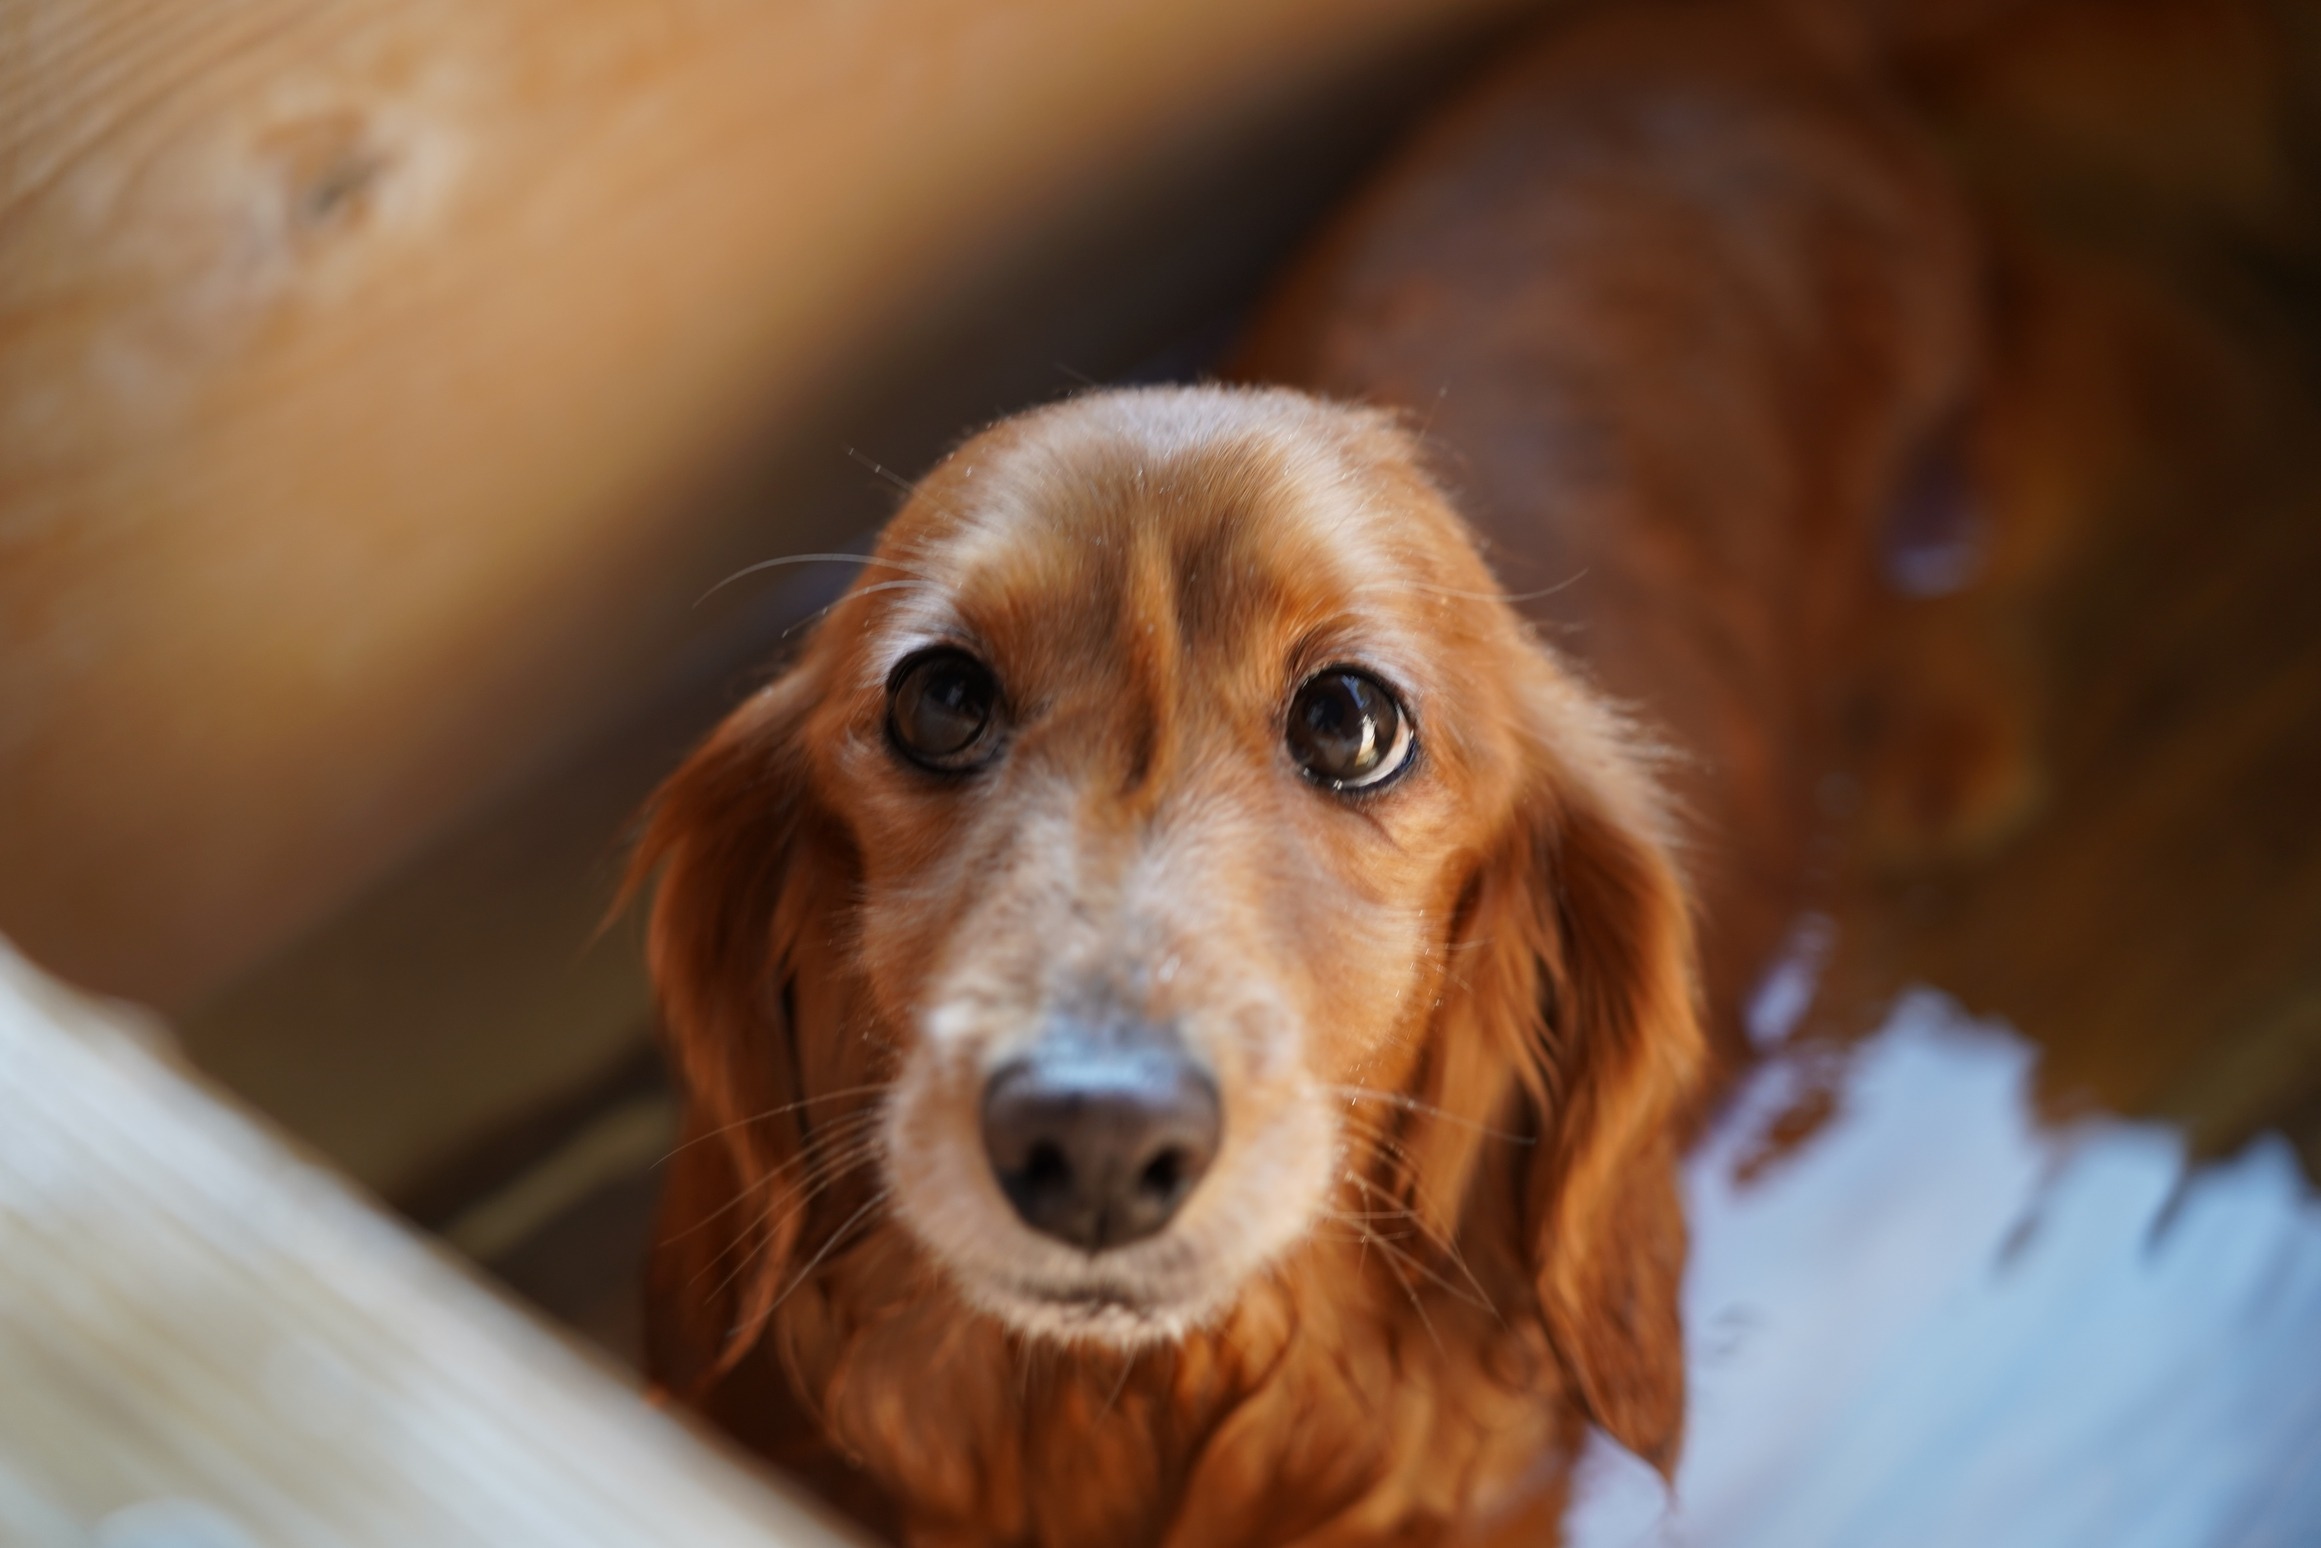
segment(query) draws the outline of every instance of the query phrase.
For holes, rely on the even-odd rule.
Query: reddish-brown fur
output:
[[[661,874],[650,955],[687,1098],[687,1143],[672,1161],[652,1294],[655,1374],[865,1519],[915,1543],[1373,1544],[1551,1541],[1570,1457],[1591,1421],[1664,1471],[1683,1426],[1677,1130],[1705,1064],[1690,919],[1648,738],[1607,707],[1597,682],[1672,730],[1669,764],[1705,882],[1711,986],[1725,1006],[1794,900],[1877,510],[1954,406],[1968,338],[1964,228],[1926,158],[1842,61],[1829,60],[1753,15],[1649,10],[1580,26],[1518,65],[1417,149],[1308,267],[1259,333],[1252,369],[1415,406],[1403,420],[1285,393],[1193,389],[1094,395],[1001,424],[961,448],[915,491],[850,593],[781,678],[740,708],[661,792],[637,865]],[[1203,1035],[1224,1097],[1229,1147],[1170,1233],[1203,1266],[1237,1266],[1220,1299],[1149,1337],[1048,1338],[990,1305],[976,1242],[1011,1251],[1010,1219],[960,1141],[977,1081],[1028,1009],[1099,982],[1149,1016],[1221,1020]],[[1410,776],[1358,806],[1318,790],[1281,753],[1284,704],[1302,674],[1338,658],[1382,663],[1412,693],[1423,759]],[[930,784],[887,745],[884,684],[914,638],[967,642],[996,665],[1014,714],[1001,761],[966,783]],[[1258,1228],[1200,1204],[1263,1171],[1230,1137],[1299,1133],[1317,1111],[1325,1189],[1242,1264]],[[1523,560],[1514,588],[1570,582],[1543,610],[1588,667],[1541,643],[1501,594],[1427,465],[1443,468],[1494,545]],[[956,1005],[980,1009],[976,1032],[953,1047]]]
[[[1501,71],[1431,126],[1329,232],[1262,319],[1241,361],[1244,375],[1399,408],[1423,425],[1463,509],[1532,615],[1616,699],[1638,705],[1678,752],[1668,778],[1688,825],[1688,868],[1700,897],[1709,1001],[1724,1022],[1801,902],[1825,779],[1847,761],[1843,724],[1878,630],[1880,526],[1915,481],[1936,486],[1967,401],[1982,325],[1973,227],[1952,182],[1916,127],[1844,40],[1850,0],[1805,0],[1785,7],[1820,24],[1792,29],[1760,6],[1709,2],[1611,7]]]
[[[879,549],[965,599],[979,638],[1041,704],[1012,752],[1041,777],[932,791],[909,769],[881,770],[882,671],[857,659],[881,609],[914,603],[916,581],[860,588],[831,615],[798,665],[736,714],[664,790],[640,862],[664,867],[650,950],[691,1105],[655,1271],[659,1372],[736,1431],[917,1540],[1044,1543],[1449,1540],[1457,1525],[1553,1519],[1563,1456],[1589,1416],[1662,1465],[1674,1458],[1683,1393],[1675,1295],[1682,1254],[1670,1130],[1699,1062],[1685,906],[1661,839],[1656,794],[1623,729],[1522,631],[1400,433],[1382,418],[1293,396],[1201,389],[1093,396],[1008,423],[965,446],[926,481]],[[1406,1240],[1317,1222],[1219,1317],[1173,1341],[1139,1349],[1043,1344],[973,1312],[919,1244],[877,1207],[880,1160],[860,1126],[911,1054],[933,964],[991,922],[983,886],[1059,767],[1075,782],[1073,869],[1238,806],[1232,837],[1267,852],[1222,858],[1199,919],[1298,980],[1300,1056],[1316,1078],[1408,1097],[1401,1107],[1342,1101],[1350,1179],[1334,1201],[1348,1212],[1409,1211]],[[1423,644],[1425,767],[1359,812],[1309,785],[1277,755],[1279,709],[1305,636],[1337,628],[1330,654],[1352,653],[1368,618]],[[1354,893],[1381,897],[1419,921],[1418,979],[1388,1007],[1344,999],[1375,979],[1361,932],[1342,927]],[[1320,451],[1353,476],[1284,485],[1279,463]],[[980,563],[940,569],[960,526],[975,528]],[[1228,1124],[1271,1121],[1225,1078]],[[1172,614],[1190,626],[1148,651],[1142,624]],[[962,519],[972,475],[1004,492]],[[783,1181],[838,1179],[802,1205]]]

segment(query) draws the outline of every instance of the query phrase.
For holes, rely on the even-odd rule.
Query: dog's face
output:
[[[1697,1056],[1682,904],[1655,835],[1651,795],[1617,724],[1526,635],[1402,433],[1382,417],[1286,394],[1190,389],[1091,395],[1002,424],[959,449],[914,492],[859,581],[788,673],[735,715],[665,791],[644,856],[667,865],[652,941],[665,1010],[703,1134],[724,1135],[744,1198],[823,1149],[877,1168],[892,1215],[966,1301],[1023,1334],[1133,1346],[1218,1321],[1255,1276],[1346,1223],[1403,1208],[1441,1245],[1488,1215],[1521,1291],[1579,1376],[1649,1393],[1645,1447],[1672,1433],[1674,1263],[1682,1251],[1662,1131]],[[793,1274],[799,1207],[763,1226],[768,1306],[846,1235],[852,1216]],[[864,1101],[858,1128],[813,1134],[817,1102]]]
[[[1494,656],[1490,579],[1382,426],[1296,398],[1187,394],[1088,399],[1009,425],[960,451],[920,490],[882,544],[876,586],[828,627],[842,651],[811,732],[861,852],[860,963],[880,1017],[901,1042],[883,1137],[896,1210],[976,1304],[1025,1330],[1133,1341],[1172,1334],[1222,1308],[1250,1273],[1307,1235],[1345,1164],[1339,1122],[1353,1088],[1400,1089],[1445,975],[1459,889],[1512,797],[1507,683],[1462,668]]]

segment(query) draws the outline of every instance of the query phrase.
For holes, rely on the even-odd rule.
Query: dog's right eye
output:
[[[890,678],[888,724],[893,743],[905,756],[924,767],[952,773],[974,767],[988,756],[999,725],[999,691],[995,677],[983,663],[962,651],[945,647],[905,659]]]
[[[1340,794],[1354,794],[1384,785],[1408,766],[1415,746],[1412,720],[1389,688],[1365,671],[1339,665],[1316,674],[1299,687],[1290,706],[1285,736],[1290,752],[1310,779]]]

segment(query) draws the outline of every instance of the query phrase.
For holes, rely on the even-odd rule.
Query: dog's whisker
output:
[[[1504,1320],[1497,1308],[1465,1265],[1463,1259],[1453,1255],[1451,1260],[1459,1269],[1471,1288],[1464,1288],[1434,1271],[1415,1253],[1407,1257],[1410,1266],[1454,1299],[1486,1313],[1504,1326]],[[1390,1238],[1382,1233],[1377,1237],[1383,1249],[1390,1241],[1404,1238]],[[1422,1228],[1417,1234],[1426,1236]]]
[[[1418,1183],[1419,1163],[1410,1153],[1400,1138],[1384,1131],[1353,1124],[1351,1128],[1357,1136],[1368,1141],[1371,1147],[1367,1157],[1387,1174],[1388,1180],[1415,1187]]]
[[[770,1318],[789,1297],[809,1280],[814,1272],[837,1248],[844,1237],[887,1200],[889,1189],[879,1188],[837,1228],[814,1255],[794,1275],[788,1285],[766,1310],[761,1322]]]
[[[751,1200],[754,1195],[800,1166],[812,1167],[819,1160],[815,1151],[807,1150],[772,1168],[735,1192],[733,1197],[684,1230],[665,1240],[672,1243],[683,1240]],[[860,1143],[881,1115],[875,1114],[853,1115],[833,1122],[822,1134],[824,1140]]]
[[[879,1153],[875,1139],[864,1139],[815,1159],[795,1185],[767,1204],[753,1224],[754,1231],[741,1233],[711,1259],[695,1277],[696,1282],[738,1251],[742,1256],[734,1271],[715,1287],[711,1296],[721,1295],[749,1265],[752,1257],[777,1235],[781,1227],[802,1214],[812,1201]]]
[[[1534,1144],[1535,1136],[1509,1131],[1452,1113],[1445,1109],[1405,1094],[1378,1090],[1357,1085],[1331,1084],[1324,1088],[1352,1102],[1376,1101],[1405,1111],[1419,1113],[1494,1138],[1520,1144]]]
[[[729,1346],[719,1365],[728,1371],[741,1353],[757,1344],[774,1315],[793,1293],[805,1283],[851,1229],[886,1200],[886,1190],[882,1188],[876,1192],[826,1239],[824,1244],[791,1279],[784,1289],[761,1306],[751,1308],[734,1330]]]
[[[1468,1290],[1462,1290],[1429,1271],[1422,1262],[1414,1262],[1414,1266],[1456,1297],[1485,1311],[1504,1325],[1504,1318],[1468,1264],[1456,1243],[1438,1233],[1419,1212],[1405,1206],[1398,1212],[1409,1219],[1416,1232],[1438,1251],[1467,1281]],[[1349,1169],[1348,1177],[1371,1196],[1392,1198]]]
[[[1453,1263],[1488,1305],[1488,1296],[1469,1268],[1457,1243],[1442,1229],[1430,1223],[1443,1214],[1424,1186],[1424,1173],[1403,1138],[1352,1112],[1343,1115],[1355,1133],[1373,1142],[1373,1155],[1393,1171],[1412,1195],[1411,1205],[1398,1205],[1399,1212],[1407,1214],[1440,1252]],[[1367,1192],[1392,1202],[1394,1196],[1350,1169],[1348,1178]]]
[[[727,587],[751,575],[790,565],[812,563],[840,563],[863,567],[876,566],[900,570],[930,584],[938,583],[938,578],[922,568],[879,556],[849,553],[799,553],[755,562],[729,574],[702,594],[692,605],[696,608]]]
[[[1386,1265],[1402,1289],[1439,1354],[1447,1355],[1447,1349],[1415,1286],[1403,1271],[1400,1263],[1407,1255],[1372,1232],[1365,1232],[1368,1242],[1375,1243],[1380,1250],[1382,1263]]]
[[[1416,1175],[1405,1175],[1413,1194],[1411,1203],[1399,1203],[1394,1194],[1361,1176],[1358,1171],[1349,1170],[1348,1178],[1375,1200],[1383,1200],[1392,1212],[1408,1217],[1428,1237],[1429,1241],[1447,1256],[1456,1258],[1459,1252],[1455,1244],[1430,1224],[1423,1210],[1430,1214],[1434,1212],[1434,1206],[1419,1187]]]
[[[792,1188],[766,1203],[759,1217],[758,1225],[780,1226],[831,1186],[877,1156],[880,1149],[875,1137],[865,1136],[825,1152],[797,1181]],[[774,1213],[785,1206],[791,1207],[779,1220],[774,1220]]]
[[[655,1165],[663,1165],[685,1150],[706,1140],[752,1125],[823,1103],[855,1096],[884,1092],[890,1089],[889,1083],[875,1082],[842,1088],[793,1101],[730,1122],[686,1139],[661,1156]]]
[[[1392,1254],[1392,1260],[1414,1271],[1453,1299],[1487,1313],[1499,1320],[1496,1308],[1477,1286],[1472,1293],[1432,1270],[1420,1256],[1394,1244],[1408,1239],[1412,1233],[1386,1233],[1364,1225],[1363,1230],[1367,1242],[1376,1244],[1383,1254]],[[1426,1236],[1422,1230],[1414,1234]]]
[[[1378,1230],[1375,1226],[1361,1225],[1359,1217],[1337,1213],[1329,1217],[1356,1226],[1358,1235],[1341,1238],[1347,1240],[1375,1240],[1380,1242],[1395,1241],[1405,1241],[1422,1234],[1414,1231],[1389,1232]]]
[[[816,1151],[802,1151],[776,1167],[769,1167],[761,1176],[733,1192],[733,1197],[672,1237],[667,1242],[679,1242],[744,1205],[762,1191],[800,1167],[811,1169],[824,1160]],[[866,1139],[866,1127],[861,1123],[834,1123],[824,1134],[825,1141],[858,1144]]]
[[[774,1236],[773,1229],[738,1244],[746,1248],[740,1258],[709,1292],[709,1298],[713,1303],[735,1285],[761,1258]],[[762,1311],[755,1308],[748,1310],[733,1332],[740,1348],[755,1341],[771,1311],[770,1307]],[[797,1207],[774,1223],[775,1229],[802,1214],[813,1198],[855,1168],[850,1166],[826,1179],[798,1202]],[[703,1268],[695,1277],[695,1282],[721,1264],[731,1251],[730,1247]]]
[[[1417,1166],[1417,1160],[1411,1153],[1407,1139],[1402,1135],[1352,1111],[1340,1115],[1350,1134],[1370,1142],[1378,1159],[1389,1164],[1399,1171],[1407,1172]]]
[[[1122,1353],[1119,1373],[1106,1398],[1091,1422],[1091,1427],[1101,1424],[1109,1415],[1125,1389],[1136,1359],[1135,1352]]]

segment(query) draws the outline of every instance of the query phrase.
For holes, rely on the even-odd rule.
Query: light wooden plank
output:
[[[44,977],[0,941],[0,1544],[18,1548],[352,1548],[362,1545],[663,1545],[816,1548],[845,1541],[805,1508],[752,1477],[348,1188],[157,1057],[158,1032],[125,1009],[87,1000]]]
[[[1514,0],[441,0],[0,0],[0,808],[0,926],[74,979],[180,1010],[200,1002],[471,805],[650,701],[714,622],[757,591],[736,587],[697,614],[694,599],[740,564],[798,547],[803,470],[861,483],[831,416],[941,332],[974,323],[994,286],[1147,205],[1188,168],[1261,159],[1265,125],[1287,104],[1515,8]],[[1242,242],[1232,212],[1212,207],[1107,266],[1143,274]],[[945,435],[995,407],[973,393],[942,405]]]

